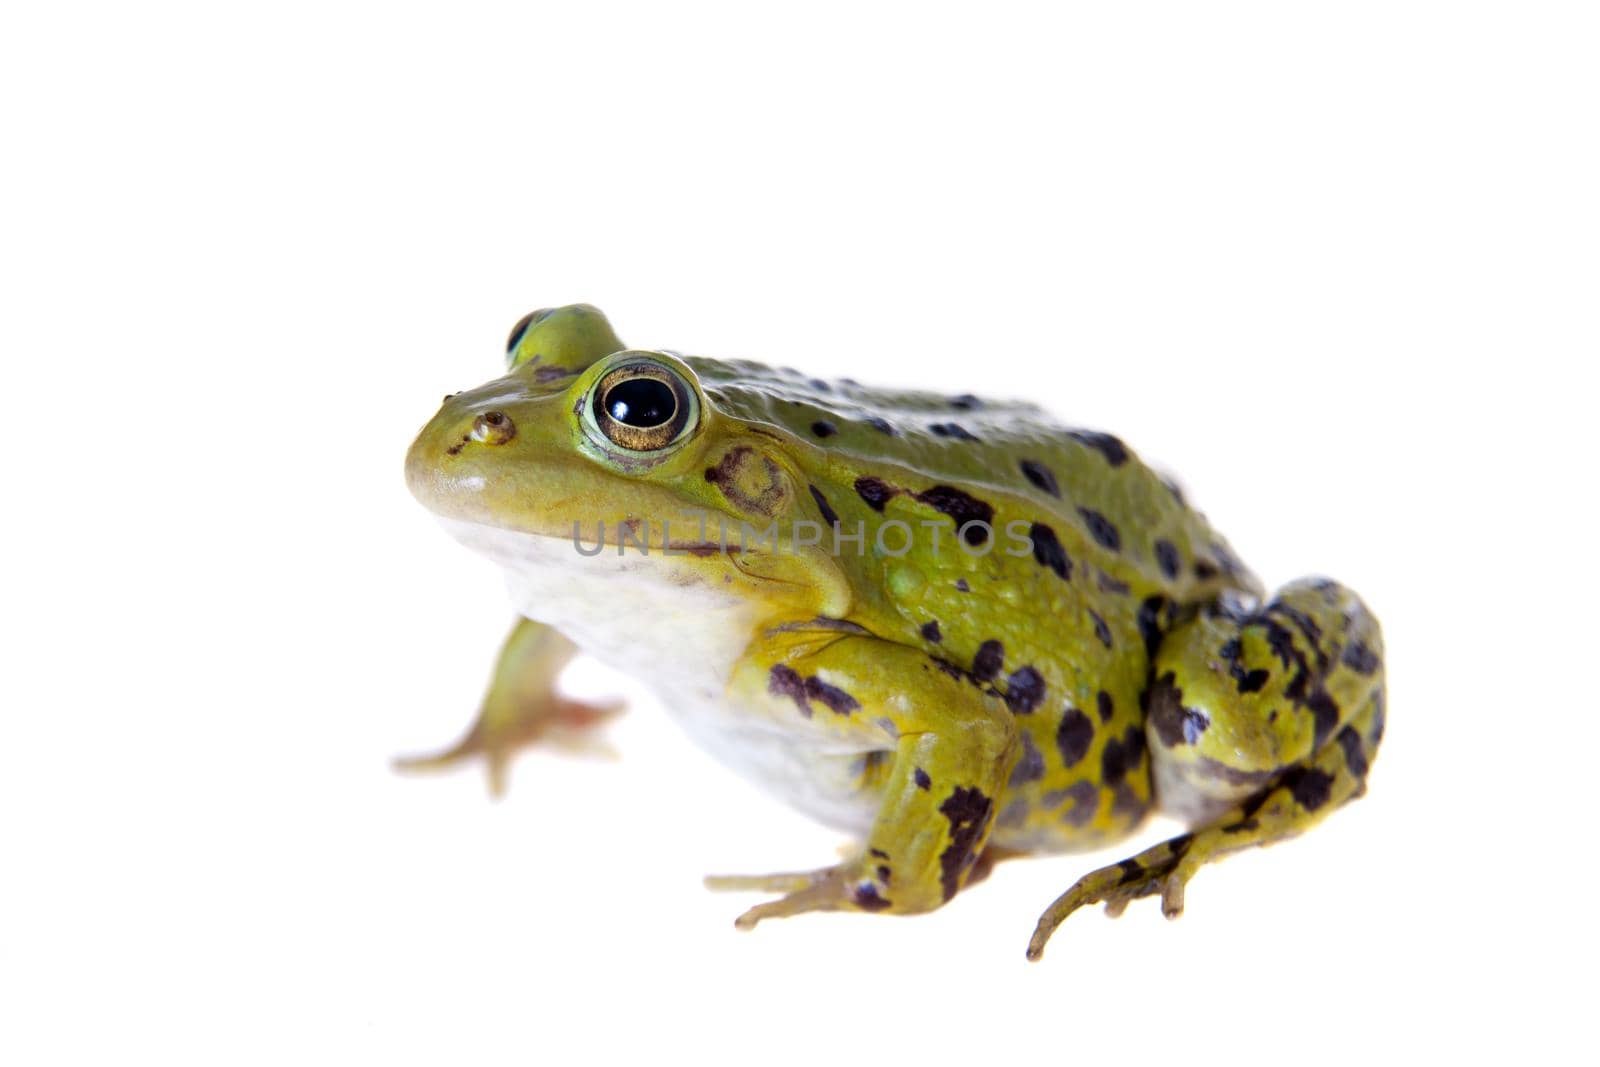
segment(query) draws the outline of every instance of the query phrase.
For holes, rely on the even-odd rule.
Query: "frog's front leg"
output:
[[[1037,960],[1052,932],[1072,911],[1100,901],[1115,916],[1133,899],[1159,894],[1168,918],[1181,914],[1186,884],[1203,864],[1243,848],[1269,844],[1302,833],[1349,799],[1360,796],[1384,729],[1383,640],[1376,620],[1353,592],[1329,580],[1311,579],[1286,585],[1262,610],[1241,616],[1214,606],[1165,635],[1157,653],[1145,699],[1147,741],[1162,809],[1187,820],[1194,829],[1113,866],[1090,873],[1061,896],[1041,917],[1026,954]]]
[[[491,795],[503,795],[510,760],[519,749],[538,743],[572,751],[598,751],[592,728],[621,712],[621,703],[593,704],[569,699],[555,692],[556,678],[578,649],[558,631],[544,624],[523,618],[518,620],[502,647],[491,682],[474,723],[457,743],[436,754],[395,759],[396,768],[403,771],[435,770],[453,766],[480,755],[486,763]]]
[[[881,801],[873,826],[859,853],[837,866],[793,874],[707,879],[711,888],[781,891],[788,895],[750,909],[736,923],[747,930],[763,919],[824,910],[909,913],[930,911],[952,898],[967,881],[985,845],[1006,781],[1020,751],[1016,726],[1002,699],[988,686],[918,650],[870,637],[784,633],[757,643],[736,668],[728,697],[738,706],[797,734],[797,743],[865,752],[863,776],[873,778]]]

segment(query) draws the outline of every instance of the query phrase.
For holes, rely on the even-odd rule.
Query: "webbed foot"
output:
[[[534,744],[573,753],[614,756],[614,751],[594,733],[596,727],[623,711],[621,701],[594,703],[565,698],[554,691],[557,677],[577,649],[555,629],[523,618],[517,623],[503,646],[491,685],[473,725],[457,743],[437,753],[397,758],[392,765],[401,772],[432,771],[453,767],[481,756],[487,768],[491,795],[497,798],[505,792],[507,771],[515,753]]]
[[[397,757],[392,761],[395,769],[403,773],[428,772],[453,768],[479,757],[485,762],[491,796],[498,798],[504,795],[510,763],[519,750],[536,745],[574,754],[613,758],[617,753],[606,741],[593,735],[594,728],[622,712],[622,702],[589,703],[553,696],[545,703],[533,708],[524,703],[514,715],[497,714],[487,703],[467,733],[456,743],[436,753]]]
[[[1185,834],[1162,843],[1118,864],[1098,869],[1083,877],[1049,906],[1040,918],[1027,948],[1027,958],[1035,961],[1041,958],[1045,944],[1065,919],[1081,907],[1103,902],[1107,915],[1114,917],[1120,915],[1130,901],[1160,893],[1163,900],[1163,913],[1174,919],[1182,912],[1184,886],[1195,868],[1183,866],[1182,861],[1193,839],[1191,835]]]

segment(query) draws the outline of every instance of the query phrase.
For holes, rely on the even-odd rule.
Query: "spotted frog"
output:
[[[1268,596],[1202,516],[1115,435],[1060,426],[1031,404],[878,389],[757,364],[626,348],[597,309],[576,305],[533,312],[511,331],[505,376],[447,399],[410,448],[405,471],[411,492],[461,541],[504,566],[519,613],[476,721],[454,747],[401,765],[426,769],[482,757],[498,793],[510,755],[526,744],[582,745],[617,709],[560,696],[555,679],[578,650],[647,681],[694,739],[723,761],[859,843],[841,863],[796,873],[708,878],[712,888],[768,892],[736,925],[824,910],[909,914],[935,910],[1009,856],[1100,848],[1132,834],[1154,809],[1183,819],[1189,831],[1082,878],[1044,911],[1026,951],[1034,959],[1069,913],[1096,902],[1115,915],[1134,899],[1157,895],[1168,917],[1181,913],[1186,884],[1201,866],[1227,853],[1297,835],[1361,792],[1385,724],[1380,626],[1354,592],[1329,579],[1299,579]]]

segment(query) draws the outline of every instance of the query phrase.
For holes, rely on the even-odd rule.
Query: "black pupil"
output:
[[[639,378],[620,383],[608,390],[604,399],[605,409],[613,420],[632,427],[647,428],[659,426],[669,421],[676,412],[676,398],[674,392],[666,383],[650,378]]]

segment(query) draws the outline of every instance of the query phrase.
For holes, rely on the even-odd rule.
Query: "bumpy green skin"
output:
[[[417,497],[442,516],[557,538],[603,523],[613,542],[621,529],[679,555],[651,557],[676,583],[725,587],[754,612],[746,648],[726,677],[726,702],[809,751],[863,751],[852,788],[871,795],[879,812],[858,856],[834,868],[800,874],[714,880],[719,887],[768,889],[788,895],[748,911],[740,924],[812,909],[922,912],[944,903],[993,859],[1025,852],[1095,848],[1130,834],[1157,804],[1189,821],[1194,832],[1086,877],[1046,912],[1029,952],[1036,957],[1053,927],[1079,905],[1102,900],[1114,912],[1135,897],[1161,893],[1168,915],[1181,910],[1183,885],[1201,864],[1225,852],[1299,833],[1359,791],[1383,729],[1383,669],[1379,626],[1354,594],[1330,581],[1295,582],[1262,606],[1260,588],[1197,511],[1113,436],[1061,428],[1032,405],[878,390],[751,363],[649,354],[694,384],[697,419],[681,441],[649,456],[609,447],[584,420],[594,384],[628,356],[600,313],[582,305],[541,313],[513,342],[508,376],[450,399],[413,445],[406,472]],[[475,751],[503,752],[539,733],[559,661],[496,682],[547,695],[513,700],[525,723],[479,729]],[[482,425],[490,411],[511,421],[514,436]],[[773,544],[739,538],[740,527],[777,533]],[[693,510],[713,517],[700,528],[676,521]]]

